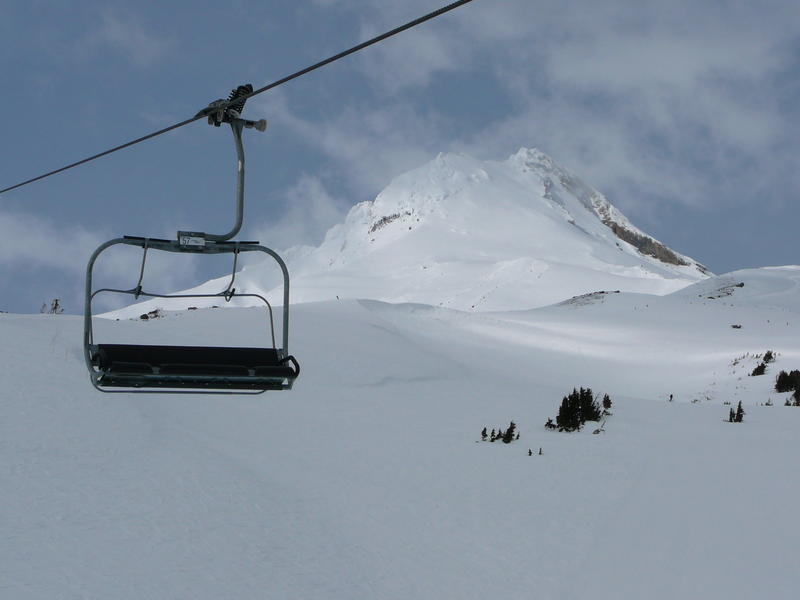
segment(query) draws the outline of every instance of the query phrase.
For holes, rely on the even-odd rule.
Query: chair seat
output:
[[[279,389],[285,380],[293,380],[299,374],[279,354],[275,348],[213,347],[100,344],[92,347],[92,363],[101,373],[97,380],[98,385],[110,387],[201,388],[218,389]]]

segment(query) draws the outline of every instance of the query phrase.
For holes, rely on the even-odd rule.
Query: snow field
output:
[[[791,307],[796,272],[760,270],[731,274],[746,285],[715,301],[687,291],[664,297],[623,294],[597,295],[533,311],[472,314],[421,305],[347,301],[304,304],[292,308],[292,348],[304,369],[293,391],[255,396],[190,396],[99,394],[89,384],[79,343],[83,323],[75,317],[1,315],[0,426],[0,598],[432,598],[688,598],[792,598],[800,579],[792,561],[800,528],[794,513],[800,409],[782,407],[783,396],[769,391],[779,369],[800,368],[797,313]],[[260,322],[252,308],[176,312],[148,322],[97,320],[97,340],[157,343],[172,340],[240,344],[257,342]],[[609,393],[614,403],[604,434],[547,432],[542,425],[574,385]],[[505,428],[513,418],[522,438],[509,445],[478,442],[482,426]],[[779,354],[764,377],[747,377],[756,360],[735,358],[771,349]],[[724,400],[742,400],[747,414],[743,424],[726,424]],[[759,406],[771,396],[775,407]]]

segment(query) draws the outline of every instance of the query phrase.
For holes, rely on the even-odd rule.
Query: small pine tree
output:
[[[579,394],[575,388],[571,394],[562,398],[562,402],[556,419],[556,423],[559,431],[574,431],[580,428],[581,424],[579,400]]]
[[[793,397],[794,401],[794,406],[796,406],[800,407],[800,388],[799,388],[797,389],[796,389],[792,397]]]
[[[612,406],[612,402],[608,394],[605,394],[602,401],[602,405],[605,410],[609,410]]]
[[[763,360],[764,363],[769,363],[774,361],[774,353],[770,350],[769,350],[765,352]]]
[[[532,449],[529,448],[528,452],[528,456],[532,456],[533,452],[532,454]]]
[[[556,424],[553,422],[552,418],[548,418],[546,423],[545,426],[546,428],[550,429],[554,429],[556,428]]]
[[[482,440],[485,441],[486,441],[488,435],[487,433],[487,429],[485,426],[482,430],[481,435]]]
[[[601,419],[602,415],[600,408],[595,399],[591,388],[581,389],[579,395],[580,417],[582,422],[589,421],[598,421]]]
[[[754,369],[751,374],[751,376],[760,376],[765,374],[766,368],[766,364],[767,363],[763,362],[754,368]]]
[[[744,412],[741,402],[742,401],[739,401],[735,417],[735,422],[739,422],[739,423],[743,422],[743,418],[745,414],[745,410]]]
[[[731,406],[729,414],[729,422],[734,422],[735,420],[735,412],[733,408]]]
[[[502,441],[507,444],[512,442],[515,438],[516,428],[516,424],[511,420],[509,427],[504,433],[502,437]]]
[[[63,313],[63,309],[60,304],[60,300],[56,298],[52,300],[49,310],[49,314],[59,314]]]
[[[493,430],[492,428],[491,433],[490,441],[493,442],[496,440],[496,433],[494,429]]]

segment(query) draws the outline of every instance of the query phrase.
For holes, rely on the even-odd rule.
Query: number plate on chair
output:
[[[206,245],[205,234],[200,232],[178,232],[178,241],[181,246],[194,247],[202,247]]]

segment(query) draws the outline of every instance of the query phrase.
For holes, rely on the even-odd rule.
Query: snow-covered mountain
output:
[[[374,200],[353,206],[344,223],[330,230],[321,246],[293,259],[293,299],[298,302],[343,297],[365,297],[395,302],[412,301],[466,310],[500,310],[540,306],[594,290],[607,289],[664,294],[706,277],[707,271],[694,260],[676,253],[632,225],[605,197],[538,150],[522,149],[504,162],[479,161],[463,155],[442,154],[425,166],[398,177]]]
[[[708,270],[694,260],[670,249],[634,226],[607,198],[537,149],[522,149],[505,161],[482,161],[458,154],[441,154],[429,163],[398,177],[373,200],[354,205],[344,222],[330,229],[319,247],[295,248],[286,253],[292,279],[292,303],[343,298],[366,298],[392,302],[417,302],[463,310],[499,310],[522,309],[551,304],[569,297],[598,290],[616,290],[664,295],[709,276]],[[279,300],[273,289],[278,283],[277,271],[268,260],[264,265],[246,267],[237,278],[238,291],[258,292]],[[226,288],[227,278],[199,286],[203,292],[214,292]],[[149,310],[164,303],[150,302],[135,310]]]

